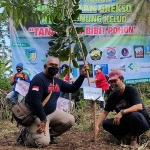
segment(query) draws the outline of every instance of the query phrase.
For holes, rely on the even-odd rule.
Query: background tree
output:
[[[10,88],[10,77],[12,73],[11,53],[10,46],[7,45],[6,40],[6,39],[9,40],[8,25],[6,23],[2,22],[0,25],[0,89],[7,90],[11,89]]]

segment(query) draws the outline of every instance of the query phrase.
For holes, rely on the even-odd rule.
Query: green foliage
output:
[[[3,19],[3,21],[7,21],[10,18],[14,20],[14,24],[17,28],[20,22],[21,22],[24,26],[27,21],[31,20],[37,23],[38,20],[46,20],[46,23],[51,22],[53,22],[54,19],[63,20],[65,15],[66,15],[66,9],[68,9],[72,12],[76,11],[77,7],[73,8],[75,2],[76,5],[77,4],[79,3],[76,1],[69,1],[68,3],[68,0],[51,0],[44,4],[44,0],[17,0],[11,1],[13,0],[7,0],[3,1],[1,0],[0,3],[0,8],[3,8],[3,12],[0,15],[0,23]]]
[[[0,89],[7,91],[9,91],[12,87],[10,85],[10,78],[4,77],[6,76],[2,77],[0,74]]]
[[[67,16],[64,20],[64,21],[59,20],[55,21],[51,24],[50,25],[51,29],[56,32],[51,38],[50,42],[49,43],[50,49],[49,47],[48,55],[58,57],[62,63],[64,61],[69,61],[67,60],[71,59],[74,67],[79,68],[78,64],[76,60],[76,58],[80,56],[81,55],[79,46],[78,48],[76,45],[74,52],[72,48],[70,51],[70,45],[76,43],[78,43],[78,40],[74,31],[74,29],[72,25],[70,23],[70,19],[68,19]],[[82,45],[85,57],[87,56],[87,50],[85,44],[83,42],[83,38],[82,40]],[[76,27],[77,34],[83,31],[83,28],[81,27]]]
[[[4,59],[6,58],[1,58],[0,63],[0,89],[5,90],[9,90],[11,88],[10,83],[10,74],[8,73],[12,73],[10,71],[12,67],[13,66],[9,63],[12,61],[8,60]]]
[[[137,88],[143,101],[145,105],[150,105],[150,90],[149,86],[150,88],[150,83],[148,82],[144,83],[139,83],[135,85],[132,86],[138,87]]]
[[[5,23],[9,18],[13,19],[14,23],[14,24],[17,28],[21,22],[24,26],[27,21],[31,20],[36,23],[37,23],[38,20],[44,20],[45,24],[50,24],[51,29],[55,32],[54,33],[52,39],[49,43],[50,47],[48,54],[54,56],[58,57],[61,61],[65,61],[72,60],[74,67],[79,68],[79,66],[76,60],[76,57],[81,55],[81,52],[84,53],[85,57],[87,56],[87,50],[82,38],[79,39],[77,34],[84,31],[82,27],[75,27],[73,22],[77,22],[79,16],[82,12],[83,11],[79,9],[79,0],[51,0],[46,3],[46,4],[41,0],[25,0],[27,1],[22,0],[14,1],[7,0],[3,1],[0,1],[0,8],[3,8],[3,12],[0,15],[0,22],[4,21]],[[81,43],[78,45],[80,45],[77,51],[73,52],[70,45],[74,43]]]
[[[74,10],[70,13],[68,9],[66,15],[64,15],[64,19],[63,20],[56,18],[53,21],[50,25],[50,28],[55,32],[51,38],[50,42],[49,40],[49,45],[50,47],[48,53],[48,55],[57,57],[59,58],[61,62],[67,61],[71,61],[73,65],[75,68],[79,68],[79,66],[76,60],[76,58],[80,56],[80,55],[84,55],[84,57],[86,57],[88,53],[84,42],[83,41],[83,37],[78,38],[77,35],[78,34],[84,31],[83,27],[76,27],[74,26],[74,22],[77,22],[77,19],[82,12],[83,11],[79,9],[79,5],[78,1],[74,2],[73,0],[74,5],[72,9]],[[61,78],[65,76],[68,72],[69,74],[69,70],[68,70],[62,74],[61,77]],[[75,49],[71,49],[71,44],[75,45]],[[81,49],[82,46],[83,52]],[[79,46],[80,44],[81,46],[81,47]]]
[[[10,64],[11,63],[11,60],[8,60],[2,57],[0,61],[0,76],[4,77],[7,76],[7,74],[10,75],[11,74],[11,71],[10,71],[12,67],[12,65]],[[8,73],[6,74],[6,73]]]
[[[77,107],[75,108],[79,109],[83,109],[87,108],[88,104],[89,106],[89,101],[82,99],[76,103]]]

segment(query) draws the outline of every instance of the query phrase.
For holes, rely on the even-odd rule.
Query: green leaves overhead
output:
[[[77,44],[74,46],[74,51],[75,57],[78,57],[82,55],[81,50],[79,46],[79,43],[75,43]],[[87,57],[88,52],[86,47],[84,43],[82,41],[82,45],[84,56]]]
[[[3,1],[1,0],[0,3],[0,8],[3,8],[3,10],[1,14],[0,13],[0,18],[4,21],[5,21],[9,18],[13,19],[14,20],[14,24],[17,28],[19,24],[20,21],[23,25],[29,20],[33,20],[36,24],[38,19],[41,20],[46,20],[46,23],[53,22],[54,19],[61,20],[65,20],[63,19],[67,16],[66,9],[68,9],[71,11],[69,12],[79,11],[78,8],[78,6],[74,6],[73,2],[70,1],[69,6],[68,8],[68,0],[51,0],[44,4],[44,0],[14,0],[16,1],[7,0]]]
[[[0,13],[0,21],[3,20],[5,21],[9,19],[9,18],[13,19],[15,27],[18,27],[21,22],[24,26],[25,25],[27,21],[32,20],[36,24],[39,20],[44,21],[45,24],[49,24],[50,27],[53,32],[53,36],[50,38],[49,45],[49,49],[48,54],[52,56],[58,57],[61,61],[66,61],[71,60],[74,66],[78,68],[79,67],[77,62],[76,59],[79,55],[84,54],[85,58],[87,55],[87,50],[85,45],[83,41],[83,37],[81,37],[80,33],[84,31],[83,27],[76,27],[75,28],[74,23],[78,21],[78,17],[82,12],[83,11],[79,9],[79,1],[81,0],[50,0],[46,3],[44,3],[44,0],[6,0],[4,1],[0,0],[0,8],[4,8],[3,9],[2,13]],[[72,45],[77,45],[79,45],[75,43],[80,43],[82,49],[78,46],[78,51],[74,51]],[[81,40],[81,44],[79,40],[79,38]],[[77,37],[80,36],[80,38]]]

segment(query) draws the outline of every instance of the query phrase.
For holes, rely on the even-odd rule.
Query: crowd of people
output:
[[[23,145],[37,147],[45,147],[51,144],[57,144],[55,137],[59,136],[64,133],[71,128],[75,124],[75,120],[73,115],[63,111],[56,110],[57,100],[60,96],[69,99],[69,94],[78,90],[81,86],[83,82],[87,75],[87,71],[89,71],[89,65],[84,65],[81,70],[81,73],[75,81],[72,74],[68,74],[61,80],[58,75],[60,63],[58,58],[53,57],[49,57],[44,65],[44,71],[34,76],[31,83],[28,75],[22,71],[23,69],[23,64],[19,63],[16,67],[17,73],[12,76],[11,83],[14,87],[13,91],[8,94],[6,98],[11,101],[12,104],[15,104],[19,102],[23,99],[15,89],[18,79],[30,82],[30,86],[27,94],[25,98],[26,103],[33,111],[36,116],[34,123],[27,127],[22,127],[19,133],[18,137],[17,142]],[[100,131],[100,125],[102,125],[104,129],[113,135],[114,137],[123,142],[122,146],[125,147],[137,148],[139,145],[139,136],[145,132],[150,128],[150,117],[148,112],[140,96],[138,91],[135,87],[124,84],[124,78],[122,73],[118,70],[109,72],[108,78],[109,76],[108,82],[102,68],[100,65],[96,65],[94,69],[96,73],[96,75],[94,79],[89,82],[96,84],[96,88],[102,88],[102,95],[100,99],[100,108],[103,109],[100,114],[96,122],[96,130],[97,136]],[[47,96],[48,96],[51,91],[52,93],[48,101],[44,107],[43,107],[42,103]],[[109,95],[105,105],[105,97],[104,95],[107,90],[110,90],[110,87],[112,91]],[[107,119],[108,114],[112,111],[116,111],[116,115],[112,118]],[[64,72],[69,66],[65,64],[61,68]],[[14,99],[15,96],[18,96],[18,100]]]

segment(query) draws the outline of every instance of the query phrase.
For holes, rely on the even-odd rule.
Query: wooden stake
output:
[[[96,100],[97,100],[102,96],[99,96],[99,97],[95,99],[95,101],[93,101],[93,105],[94,113],[94,142],[98,141],[97,140],[96,128]]]
[[[96,129],[96,101],[93,102],[94,114],[94,140],[96,143],[97,138]]]

